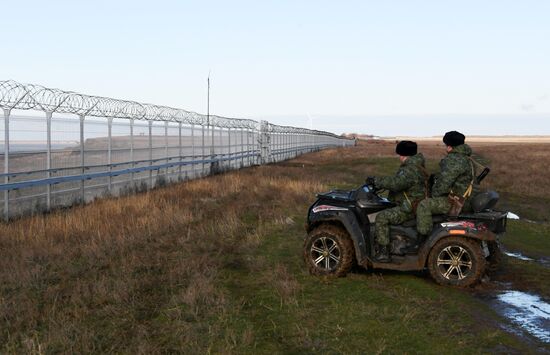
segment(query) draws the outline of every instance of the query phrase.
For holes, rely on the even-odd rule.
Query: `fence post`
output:
[[[291,154],[291,158],[294,158],[295,156],[294,152],[295,150],[295,139],[294,134],[292,131],[290,134],[290,142]]]
[[[79,118],[80,148],[80,156],[81,174],[83,175],[85,172],[85,151],[84,147],[85,143],[84,136],[84,127],[85,115],[80,115]],[[85,183],[84,179],[81,179],[80,184],[80,194],[81,202],[85,204]]]
[[[130,152],[131,168],[135,168],[134,148],[134,120],[132,117],[130,120]],[[134,186],[134,172],[132,172],[131,175],[131,184],[133,188]]]
[[[108,121],[108,163],[109,169],[108,167],[109,172],[108,183],[108,191],[111,196],[112,192],[112,174],[111,176],[112,168],[112,126],[113,118],[109,116]]]
[[[192,158],[191,158],[194,162],[195,158],[195,124],[193,123],[191,123],[191,154]],[[193,175],[193,180],[196,176],[195,175],[195,163],[191,164],[191,175]]]
[[[9,176],[6,174],[9,174],[9,128],[10,130],[9,119],[11,110],[6,108],[3,110],[4,114],[4,175],[5,173],[4,179],[4,183],[7,184],[9,183]],[[4,220],[7,221],[9,220],[9,190],[4,190]]]
[[[224,151],[223,146],[224,148],[223,141],[223,128],[221,125],[219,128],[219,153],[221,157],[222,160],[224,156]],[[219,167],[220,169],[223,164],[223,162],[224,161],[220,160],[217,165],[218,165],[218,169]]]
[[[244,127],[241,127],[240,132],[240,145],[241,163],[241,168],[244,167]]]
[[[168,154],[168,144],[169,146],[168,139],[168,121],[164,121],[164,126],[165,146],[165,163],[167,164],[169,163]],[[164,179],[165,179],[167,183],[169,180],[169,168],[167,167],[163,170],[165,171],[164,175]]]
[[[270,144],[269,123],[266,121],[262,120],[260,127],[260,161],[262,165],[270,163],[270,154],[271,156],[270,148]]]
[[[205,175],[205,165],[204,161],[205,151],[205,135],[204,124],[205,123],[201,124],[201,133],[202,137],[201,142],[201,152],[202,168],[201,177]]]
[[[228,132],[227,130],[228,136],[228,166],[230,170],[232,167],[232,163],[231,146],[231,127],[228,127]]]
[[[219,166],[219,162],[216,158],[215,141],[215,128],[213,120],[211,122],[211,131],[212,129],[211,136],[211,142],[210,157],[211,161],[210,170],[210,174],[214,174]],[[220,136],[221,134],[221,126],[220,128]],[[220,147],[221,145],[221,139],[220,141]]]
[[[251,166],[251,158],[250,143],[250,137],[251,129],[248,127],[247,126],[246,133],[246,138],[247,156],[247,166]]]
[[[47,132],[46,130],[47,140],[46,165],[47,175],[48,180],[51,176],[51,170],[50,172],[51,166],[51,129],[52,111],[48,111],[46,114]],[[47,191],[46,204],[47,210],[50,211],[51,207],[51,184],[48,183],[46,186]]]
[[[149,166],[152,166],[153,153],[152,138],[152,123],[154,123],[150,120],[148,121],[149,141]],[[152,171],[150,168],[149,173],[149,188],[152,189],[153,185]]]
[[[287,137],[287,142],[288,156],[287,154],[288,159],[292,159],[292,133],[290,132],[287,133],[288,139]]]
[[[179,161],[180,163],[178,169],[178,180],[181,181],[182,177],[182,164],[183,160],[182,143],[182,122],[178,122],[179,138],[178,144],[179,148],[178,151],[179,157]],[[192,126],[192,130],[191,134],[193,137],[193,124]]]
[[[278,160],[279,139],[279,132],[274,132],[271,134],[272,142],[272,147],[270,148],[272,155],[272,161],[277,162]]]
[[[300,143],[300,134],[296,132],[294,135],[295,143],[295,156],[297,157],[299,155]]]
[[[291,132],[287,132],[287,148],[288,152],[287,157],[288,159],[292,159],[293,158],[292,153],[293,148],[292,145],[292,134]]]
[[[284,151],[284,160],[287,160],[288,158],[288,133],[286,132],[284,132],[284,145],[283,143]]]
[[[290,132],[290,139],[291,153],[291,157],[294,158],[295,156],[295,135],[293,131],[291,134]]]

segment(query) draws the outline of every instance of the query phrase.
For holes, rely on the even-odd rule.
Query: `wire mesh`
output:
[[[4,169],[0,181],[0,211],[5,219],[15,216],[93,200],[106,195],[116,196],[141,189],[147,189],[170,182],[192,179],[228,170],[289,159],[301,154],[333,146],[349,146],[355,142],[326,132],[254,121],[249,119],[230,118],[212,115],[208,116],[189,111],[167,107],[53,89],[31,84],[21,84],[14,81],[0,81],[0,108],[4,109],[0,121],[0,168]],[[39,115],[12,114],[13,110],[31,110]]]

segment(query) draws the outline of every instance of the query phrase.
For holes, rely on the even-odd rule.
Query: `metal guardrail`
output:
[[[152,188],[160,183],[197,178],[221,171],[285,160],[304,153],[329,147],[354,145],[355,141],[340,137],[328,132],[272,124],[268,122],[201,114],[181,109],[98,96],[87,95],[8,80],[0,82],[0,108],[4,111],[0,121],[0,164],[4,165],[0,177],[0,212],[6,220],[14,216],[92,200],[103,195],[115,195],[138,186]],[[42,111],[42,116],[26,116],[13,112],[18,110]]]

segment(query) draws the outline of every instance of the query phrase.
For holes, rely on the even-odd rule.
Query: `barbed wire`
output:
[[[329,132],[309,129],[291,126],[284,126],[270,123],[268,128],[269,132],[276,133],[288,133],[297,134],[320,135],[326,135],[335,137],[340,138],[344,138]]]
[[[181,122],[185,124],[209,125],[227,128],[258,129],[259,122],[251,119],[230,118],[214,115],[208,116],[190,111],[170,107],[144,103],[128,100],[123,100],[106,97],[88,95],[30,84],[24,84],[11,80],[0,81],[0,108],[10,110],[14,109],[35,110],[54,113],[65,113],[83,116],[105,117],[146,120]],[[280,133],[308,134],[329,136],[341,138],[333,133],[288,126],[281,126],[269,123],[269,131]]]
[[[0,81],[0,108],[7,109],[37,110],[54,113],[64,113],[87,116],[120,118],[131,119],[181,122],[187,124],[209,125],[231,128],[242,128],[255,129],[258,123],[253,120],[227,118],[214,115],[210,115],[210,119],[205,115],[190,111],[164,106],[140,103],[135,101],[115,99],[106,97],[88,95],[30,84],[22,84],[12,80]]]

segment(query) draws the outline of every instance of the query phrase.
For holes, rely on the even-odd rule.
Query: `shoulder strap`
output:
[[[469,185],[469,186],[463,195],[464,198],[467,198],[472,194],[473,190],[473,186],[475,179],[475,175],[474,162],[475,162],[471,157],[467,157],[470,159],[470,164],[472,172],[472,179]]]

